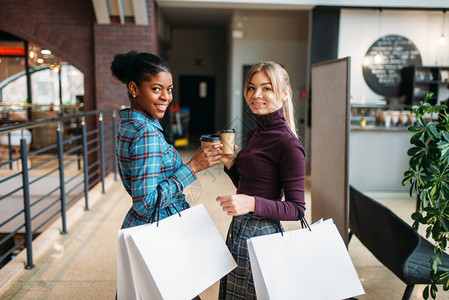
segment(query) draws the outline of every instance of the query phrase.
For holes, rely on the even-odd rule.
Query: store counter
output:
[[[409,186],[402,186],[403,173],[409,168],[409,157],[406,153],[411,146],[410,139],[413,133],[408,131],[406,126],[385,127],[372,125],[363,127],[351,125],[349,144],[349,180],[350,184],[363,191],[374,192],[408,192]]]

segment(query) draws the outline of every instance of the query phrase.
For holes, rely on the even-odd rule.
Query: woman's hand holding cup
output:
[[[208,138],[204,140],[202,135],[201,143],[201,147],[198,148],[188,164],[193,170],[196,173],[220,163],[222,150],[221,151],[222,146],[221,142],[219,138],[217,139],[213,136],[208,137]]]
[[[221,163],[228,169],[229,169],[233,166],[235,159],[235,155],[234,153],[230,154],[224,154],[224,152],[221,156],[220,164]],[[236,151],[238,147],[236,146],[238,145],[234,145],[234,151]]]
[[[220,162],[226,166],[226,168],[230,169],[234,163],[235,157],[235,149],[236,151],[237,147],[235,144],[235,136],[236,130],[234,129],[223,129],[225,130],[221,130],[217,131],[217,135],[220,135],[221,139],[221,143],[223,144],[221,161]]]
[[[234,145],[235,147],[235,136],[236,130],[234,129],[225,129],[217,131],[217,135],[219,135],[221,139],[221,143],[223,144],[223,149],[222,147],[223,154],[234,154],[235,150]]]

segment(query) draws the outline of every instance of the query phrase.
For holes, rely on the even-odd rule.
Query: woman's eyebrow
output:
[[[263,83],[260,85],[271,85],[271,82],[266,82],[268,83]],[[251,82],[249,82],[248,85],[255,85]]]
[[[163,84],[161,83],[156,82],[151,84],[154,86],[155,85],[162,87],[163,87]],[[173,83],[172,82],[169,86],[169,87],[173,87]]]

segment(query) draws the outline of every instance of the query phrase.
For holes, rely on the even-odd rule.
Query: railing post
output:
[[[116,181],[117,181],[118,165],[117,156],[115,152],[115,148],[117,143],[117,117],[115,109],[113,112],[112,118],[113,116],[113,145],[112,149],[113,161],[114,179]]]
[[[85,207],[85,211],[89,211],[88,198],[89,185],[88,164],[88,155],[87,134],[85,118],[83,115],[81,124],[82,134],[82,148],[83,158],[84,178],[84,187]]]
[[[58,156],[59,168],[60,190],[61,209],[62,229],[62,234],[67,234],[66,221],[66,200],[65,189],[64,166],[64,156],[63,133],[63,127],[62,122],[58,122],[57,135],[57,142]]]
[[[100,113],[99,118],[100,141],[100,160],[101,172],[102,190],[103,195],[105,192],[105,160],[104,141],[104,126],[103,113]]]
[[[9,161],[11,161],[13,158],[13,156],[11,144],[11,132],[9,132],[7,133],[8,137],[8,151]],[[6,114],[7,116],[7,125],[11,124],[10,123],[10,113],[8,110]],[[14,163],[10,162],[9,166],[9,167],[12,171],[13,167],[13,164]]]
[[[82,154],[81,156],[82,151],[81,149],[79,150],[77,150],[77,160],[78,170],[81,170],[81,160]],[[79,135],[80,125],[80,121],[78,117],[76,119],[76,133],[77,137]]]
[[[25,242],[27,254],[27,259],[26,268],[31,270],[34,266],[33,262],[32,245],[32,229],[31,222],[30,199],[29,182],[28,169],[27,160],[28,162],[27,145],[26,140],[23,135],[23,129],[22,131],[22,137],[20,141],[21,148],[20,146],[22,169],[23,195],[24,205],[25,229]]]

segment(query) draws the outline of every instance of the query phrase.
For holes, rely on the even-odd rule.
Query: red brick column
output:
[[[118,20],[111,20],[115,23],[111,25],[100,25],[96,24],[94,27],[95,61],[95,75],[96,89],[97,109],[109,107],[116,107],[120,105],[128,105],[129,101],[126,92],[125,86],[112,76],[110,68],[111,63],[115,54],[125,53],[131,50],[142,52],[158,53],[157,44],[156,17],[156,10],[153,0],[148,0],[147,3],[149,25],[145,26],[141,26],[135,25],[133,21],[129,22],[126,19],[126,24],[121,25]]]

